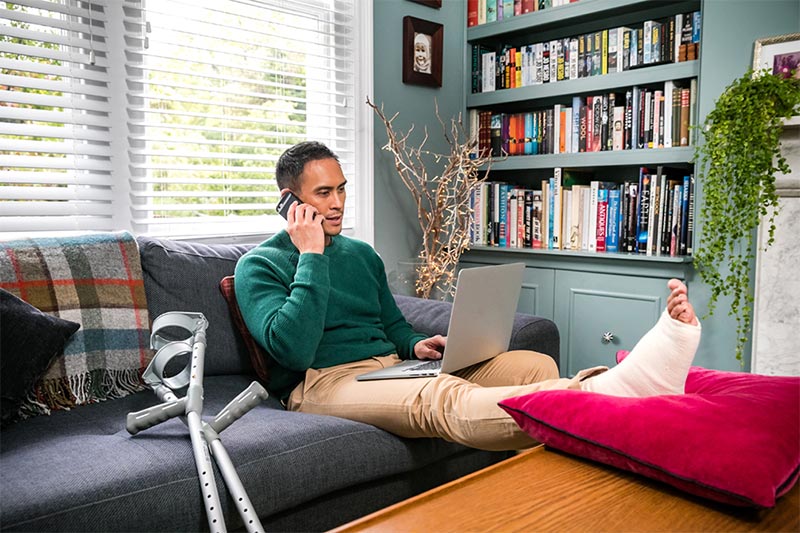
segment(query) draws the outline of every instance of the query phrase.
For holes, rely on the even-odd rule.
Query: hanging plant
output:
[[[750,270],[754,260],[754,231],[764,216],[768,225],[768,238],[765,249],[774,242],[775,220],[779,207],[774,178],[779,173],[788,173],[790,169],[780,150],[780,137],[783,129],[782,121],[800,113],[800,80],[793,77],[778,77],[764,70],[754,74],[750,71],[732,83],[719,98],[714,109],[706,117],[701,131],[705,140],[695,147],[695,159],[702,174],[704,199],[700,212],[700,220],[703,225],[699,246],[694,258],[701,278],[711,289],[708,314],[713,314],[720,295],[732,296],[732,303],[729,313],[737,322],[736,358],[743,364],[743,351],[750,333],[753,296],[749,291]]]

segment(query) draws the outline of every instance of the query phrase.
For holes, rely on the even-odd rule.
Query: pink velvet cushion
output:
[[[686,394],[645,398],[623,398],[572,390],[544,391],[505,400],[500,404],[530,436],[548,446],[662,481],[693,494],[730,504],[744,506],[773,507],[777,497],[790,490],[797,480],[800,466],[800,378],[764,376],[737,372],[726,372],[692,367],[686,383]]]

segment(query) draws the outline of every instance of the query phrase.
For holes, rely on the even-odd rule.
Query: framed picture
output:
[[[430,7],[439,9],[442,5],[442,0],[410,0],[416,3],[422,4]]]
[[[759,39],[755,41],[754,51],[753,70],[757,72],[766,68],[773,74],[788,77],[794,72],[794,77],[800,79],[800,33],[789,34]]]
[[[403,83],[438,87],[442,87],[443,33],[443,25],[409,16],[405,16],[403,20],[403,74],[402,79]]]

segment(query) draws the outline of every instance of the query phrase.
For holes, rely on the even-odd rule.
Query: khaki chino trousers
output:
[[[355,381],[357,375],[397,364],[401,360],[395,355],[377,357],[327,368],[307,370],[303,381],[292,391],[286,406],[292,411],[336,416],[373,425],[403,437],[437,437],[484,450],[513,450],[527,448],[537,443],[522,431],[509,415],[497,405],[500,400],[544,390],[580,388],[580,381],[606,368],[585,370],[571,379],[559,378],[557,366],[550,356],[531,351],[517,350],[501,354],[490,360],[471,366],[453,374],[442,374],[434,378],[419,378],[367,381]]]

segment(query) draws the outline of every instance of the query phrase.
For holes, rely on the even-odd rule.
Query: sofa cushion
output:
[[[269,369],[268,364],[271,360],[264,350],[256,341],[245,325],[244,320],[241,314],[236,298],[234,282],[234,276],[226,276],[221,281],[219,287],[222,294],[226,301],[233,322],[241,338],[247,349],[253,369],[261,382],[265,385],[269,383]]]
[[[123,396],[143,388],[141,373],[153,355],[149,347],[149,321],[137,243],[128,232],[79,235],[74,237],[38,238],[0,242],[0,286],[46,313],[78,323],[82,326],[66,343],[63,355],[51,364],[36,387],[37,402],[27,402],[23,407],[28,414],[47,413],[51,409],[65,408]]]
[[[657,479],[690,493],[726,503],[743,506],[773,507],[776,498],[790,489],[797,480],[800,460],[800,378],[754,375],[741,372],[726,372],[693,367],[686,381],[685,394],[635,398],[618,397],[573,390],[545,391],[506,400],[499,404],[536,440],[558,449]]]
[[[132,436],[125,430],[126,415],[159,403],[155,393],[144,391],[113,402],[105,402],[69,412],[59,411],[47,419],[39,417],[16,424],[3,431],[0,458],[0,487],[4,488],[0,517],[4,531],[200,531],[208,529],[187,427],[180,419],[172,419]],[[371,484],[377,493],[385,480],[394,480],[406,473],[419,472],[441,481],[447,474],[436,464],[458,454],[499,459],[506,455],[475,451],[438,439],[402,439],[369,425],[334,417],[288,412],[271,396],[221,433],[221,439],[258,514],[263,517],[303,508],[309,502],[335,499],[335,494],[346,494]],[[204,414],[212,417],[252,381],[245,376],[217,376],[204,379]],[[216,480],[228,529],[244,529],[218,470]],[[395,500],[412,495],[398,488],[388,496]],[[352,519],[349,509],[341,509],[341,515]],[[460,469],[452,475],[464,475],[469,469]],[[358,509],[363,513],[375,509]]]
[[[79,329],[80,324],[49,315],[0,288],[0,404],[2,408],[2,426],[6,425],[17,420],[22,415],[19,411],[24,399],[33,392],[34,385],[54,359],[63,353],[64,345],[73,333]]]
[[[208,320],[205,375],[238,374],[252,374],[253,370],[245,344],[237,332],[226,303],[219,289],[220,280],[226,276],[232,275],[237,261],[253,245],[207,244],[144,237],[138,237],[144,278],[144,285],[151,316],[156,317],[168,311],[202,312]]]

